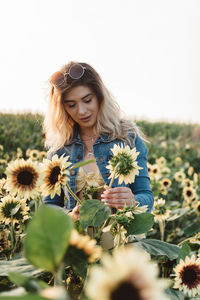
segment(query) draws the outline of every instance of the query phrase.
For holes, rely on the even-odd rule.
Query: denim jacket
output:
[[[136,200],[140,206],[144,205],[148,205],[148,211],[151,211],[153,207],[153,196],[150,185],[150,180],[148,175],[147,162],[147,155],[148,151],[143,141],[139,136],[132,132],[130,132],[129,135],[130,142],[127,141],[125,144],[129,145],[131,148],[136,147],[136,150],[140,152],[137,158],[138,165],[144,169],[139,170],[139,176],[136,175],[134,183],[128,184],[123,183],[119,185],[117,177],[114,181],[112,187],[123,186],[129,187],[132,191]],[[109,175],[110,175],[109,171],[106,167],[109,163],[112,156],[111,148],[113,148],[115,144],[120,145],[125,143],[121,140],[117,139],[111,140],[105,135],[101,135],[95,142],[93,146],[93,150],[97,165],[104,181],[106,185],[109,185],[110,179],[108,179]],[[49,154],[48,157],[50,160],[55,153],[60,157],[63,153],[65,156],[69,156],[69,161],[73,164],[82,161],[84,157],[84,145],[81,140],[78,131],[75,130],[73,138],[69,144],[65,145],[54,153]],[[75,208],[76,202],[73,197],[69,194],[65,188],[61,192],[60,196],[56,194],[52,199],[48,196],[44,197],[43,201],[47,204],[57,205],[62,207],[65,206],[65,208],[69,210]],[[78,171],[79,168],[71,170],[70,175],[70,180],[68,183],[73,192],[76,193],[76,179]]]

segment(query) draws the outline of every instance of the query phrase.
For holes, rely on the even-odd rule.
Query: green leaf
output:
[[[184,260],[186,256],[189,256],[191,251],[190,246],[185,242],[184,242],[179,252],[178,258],[177,259],[177,263],[179,263],[180,259]]]
[[[182,300],[184,299],[184,295],[181,291],[172,289],[173,288],[169,288],[165,290],[165,292],[170,298],[168,299],[175,300]]]
[[[45,282],[37,280],[33,277],[28,277],[20,273],[16,272],[10,272],[9,275],[9,279],[16,285],[20,287],[21,286],[25,288],[27,292],[37,292],[43,288],[48,287],[48,283],[47,285]]]
[[[35,266],[46,270],[51,272],[55,272],[59,266],[64,256],[67,249],[71,232],[73,225],[72,219],[68,216],[61,210],[49,207],[46,205],[41,205],[37,212],[29,224],[28,223],[27,233],[24,240],[24,252],[27,259]]]
[[[91,199],[84,201],[84,202],[80,208],[79,213],[80,211],[80,223],[83,229],[84,229],[88,226],[94,226],[94,227],[102,225],[105,220],[109,217],[110,213],[111,213],[110,208],[103,204],[100,200]]]
[[[28,295],[12,296],[1,296],[0,294],[0,299],[5,300],[44,300],[48,299],[35,294],[26,294]]]
[[[166,256],[171,260],[175,259],[178,257],[180,249],[178,246],[154,239],[143,239],[139,241],[139,243],[143,248],[145,250],[152,255],[159,256]]]
[[[88,261],[88,257],[84,253],[82,250],[75,248],[77,247],[69,246],[65,258],[65,262],[66,266],[71,266],[75,273],[81,277],[85,279],[85,278],[87,274]]]
[[[200,231],[200,222],[195,222],[193,223],[187,227],[185,229],[184,227],[185,236],[188,237],[186,236],[191,236]]]
[[[132,219],[130,223],[126,226],[125,227],[127,231],[127,236],[130,235],[134,235],[141,234],[146,232],[152,228],[154,222],[154,218],[153,214],[147,213],[141,213],[143,214],[134,215],[134,219]]]

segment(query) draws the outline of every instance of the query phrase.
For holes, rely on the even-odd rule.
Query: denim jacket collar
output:
[[[74,126],[74,131],[72,139],[71,139],[67,145],[70,145],[74,143],[81,144],[82,144],[82,141],[80,137],[79,129],[77,125]],[[102,134],[102,136],[101,134],[97,140],[96,140],[95,144],[99,143],[100,142],[110,142],[112,140],[108,135],[104,134]]]

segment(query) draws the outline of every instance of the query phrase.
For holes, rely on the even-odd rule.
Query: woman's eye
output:
[[[87,103],[91,102],[92,99],[89,99],[84,102]]]
[[[75,104],[68,104],[68,106],[67,104],[68,108],[72,108],[75,107]]]

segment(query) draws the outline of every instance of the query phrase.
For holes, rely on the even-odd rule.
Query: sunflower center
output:
[[[119,167],[117,169],[117,173],[120,174],[124,175],[128,175],[133,168],[134,168],[132,164],[133,162],[132,158],[126,153],[119,153],[118,155],[113,157],[111,160],[111,165],[114,169],[119,162]]]
[[[182,280],[182,284],[185,284],[190,289],[197,288],[197,287],[200,283],[200,266],[196,265],[197,264],[193,264],[185,267],[183,269],[180,273],[181,278]]]
[[[26,169],[27,170],[23,170],[18,173],[17,178],[18,183],[22,185],[31,185],[33,182],[34,175],[31,171]]]
[[[52,170],[52,172],[51,172],[49,180],[51,184],[55,184],[58,180],[58,177],[60,173],[60,169],[61,170],[59,166],[55,166]]]
[[[167,181],[165,181],[163,182],[164,186],[168,186],[169,184],[169,182]]]
[[[135,287],[129,282],[122,282],[122,283],[118,285],[116,289],[112,291],[110,299],[113,300],[120,300],[124,299],[129,300],[135,299],[133,300],[142,300],[142,299],[139,293],[139,290]]]
[[[189,198],[192,194],[192,193],[189,189],[186,193]]]

